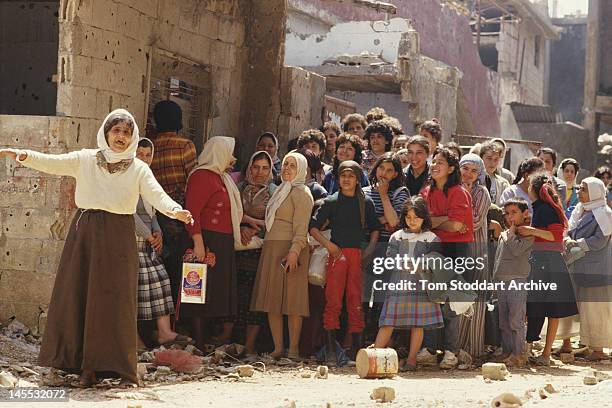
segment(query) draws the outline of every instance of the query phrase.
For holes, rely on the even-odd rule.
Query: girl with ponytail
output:
[[[535,237],[535,242],[531,258],[531,268],[530,279],[532,283],[539,283],[550,284],[545,290],[529,290],[527,306],[527,340],[528,344],[540,339],[540,333],[544,323],[544,319],[548,318],[545,347],[541,355],[531,360],[538,365],[550,365],[550,357],[560,318],[572,316],[578,313],[572,285],[567,267],[562,256],[564,250],[563,237],[567,229],[568,222],[560,200],[553,186],[551,178],[545,173],[533,175],[529,178],[529,195],[532,201],[533,214],[531,225],[518,227],[517,231],[522,237],[531,236]]]
[[[531,175],[544,170],[544,162],[540,159],[536,157],[525,159],[520,163],[516,178],[515,179],[512,186],[506,189],[501,195],[500,202],[502,206],[507,201],[511,199],[518,198],[525,200],[528,204],[529,214],[533,215],[532,200],[529,195],[528,191],[529,187],[529,180]]]

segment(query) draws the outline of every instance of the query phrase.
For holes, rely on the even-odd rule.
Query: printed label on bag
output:
[[[183,263],[183,269],[181,287],[181,303],[189,303],[204,304],[206,299],[206,287],[207,265],[198,263]]]

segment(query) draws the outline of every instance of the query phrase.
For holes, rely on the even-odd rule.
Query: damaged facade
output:
[[[446,141],[455,132],[498,135],[500,131],[499,118],[493,99],[492,85],[486,68],[481,64],[477,49],[473,43],[468,16],[436,0],[427,0],[416,2],[404,0],[391,2],[396,6],[396,14],[391,16],[374,8],[359,7],[351,2],[315,0],[289,0],[285,62],[289,65],[297,65],[324,75],[327,80],[327,95],[354,105],[354,109],[363,112],[374,106],[381,106],[403,123],[406,133],[414,133],[414,124],[433,117],[441,118]]]
[[[420,123],[432,117],[438,117],[445,125],[445,136],[450,136],[450,129],[455,129],[457,123],[456,110],[457,90],[462,74],[458,69],[421,55],[419,34],[410,26],[408,20],[398,18],[387,21],[342,23],[334,26],[325,36],[309,35],[303,38],[292,31],[287,38],[285,63],[299,66],[326,77],[326,95],[354,103],[357,112],[365,112],[374,106],[384,106],[388,113],[398,118],[405,128],[409,128],[415,123]],[[343,54],[338,54],[338,50],[343,50]]]
[[[0,1],[0,22],[3,28],[0,40],[0,76],[3,86],[0,102],[0,146],[29,148],[52,153],[59,153],[96,146],[95,136],[102,120],[110,110],[120,106],[130,110],[137,119],[142,136],[150,132],[152,106],[157,100],[169,98],[180,104],[184,111],[184,132],[199,148],[210,135],[228,135],[236,137],[241,158],[251,153],[256,136],[266,129],[283,134],[301,110],[310,112],[310,99],[303,101],[297,97],[313,80],[296,75],[301,71],[283,66],[286,1],[280,0],[215,0],[64,0],[59,1]],[[74,208],[72,179],[46,175],[15,165],[7,160],[0,166],[0,321],[14,315],[28,326],[42,329],[63,242]],[[309,117],[301,119],[299,126],[314,126]]]

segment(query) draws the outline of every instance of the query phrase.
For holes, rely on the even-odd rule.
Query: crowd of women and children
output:
[[[59,265],[40,354],[40,364],[81,374],[81,384],[90,386],[101,372],[113,372],[130,382],[136,382],[137,350],[155,345],[194,344],[199,348],[239,341],[245,345],[245,360],[292,361],[310,358],[341,366],[352,360],[361,347],[396,348],[404,371],[415,371],[418,365],[437,365],[446,370],[456,367],[460,349],[479,359],[496,358],[516,367],[530,363],[549,366],[556,336],[566,337],[561,351],[571,351],[570,334],[556,333],[562,319],[580,315],[580,343],[590,348],[590,360],[608,359],[604,349],[612,347],[612,249],[611,170],[605,167],[578,182],[579,162],[569,157],[558,163],[556,151],[545,147],[520,163],[516,176],[503,166],[507,145],[500,137],[472,147],[468,154],[456,143],[441,144],[442,124],[435,119],[422,123],[416,136],[405,135],[398,120],[375,107],[365,115],[348,114],[340,125],[329,121],[290,140],[283,158],[277,137],[268,131],[253,141],[254,152],[244,168],[237,169],[234,138],[218,136],[207,140],[198,158],[193,142],[181,136],[182,112],[177,103],[162,100],[154,109],[156,132],[150,139],[140,138],[136,120],[122,108],[109,113],[97,133],[97,148],[56,155],[17,149],[0,149],[0,157],[10,157],[33,170],[76,178],[75,201],[78,209],[71,224]],[[515,290],[485,291],[441,294],[422,289],[374,291],[373,259],[398,256],[452,259],[481,258],[483,263],[460,274],[450,271],[454,278],[466,282],[505,282]],[[183,256],[189,248],[195,261],[208,264],[205,304],[180,303]],[[382,273],[387,282],[417,281],[450,272],[408,265]],[[499,327],[489,327],[487,303],[496,298]],[[526,290],[529,281],[554,283],[557,290]],[[546,319],[545,342],[540,354],[531,346],[540,339]]]

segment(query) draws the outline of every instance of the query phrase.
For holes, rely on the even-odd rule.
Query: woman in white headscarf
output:
[[[594,177],[588,177],[583,180],[578,191],[579,202],[573,212],[569,224],[569,238],[566,238],[566,247],[573,251],[583,252],[584,256],[570,265],[570,269],[576,293],[576,297],[580,319],[580,337],[581,343],[588,345],[592,352],[587,358],[594,361],[610,358],[604,354],[603,348],[612,348],[612,246],[611,242],[612,230],[612,211],[606,202],[606,187],[602,181]]]
[[[283,354],[283,315],[288,315],[289,337],[288,358],[299,358],[299,342],[303,317],[309,316],[308,290],[308,278],[309,250],[307,236],[313,201],[309,188],[305,184],[307,169],[307,162],[304,156],[296,152],[290,152],[284,158],[281,169],[281,183],[268,202],[265,217],[266,234],[257,272],[251,303],[251,311],[267,312],[274,343],[274,350],[271,354],[271,358],[280,358]]]
[[[193,335],[199,348],[204,348],[204,326],[207,318],[225,318],[223,338],[229,338],[231,333],[231,317],[237,313],[237,284],[234,246],[240,244],[240,225],[243,215],[240,194],[229,173],[236,160],[233,156],[235,141],[232,137],[216,136],[207,141],[198,159],[198,164],[188,178],[186,192],[186,207],[193,213],[194,224],[186,228],[194,243],[193,254],[201,263],[205,260],[208,252],[214,253],[216,261],[214,266],[209,266],[206,281],[206,304],[180,304],[180,315],[192,318]]]
[[[462,185],[471,195],[473,204],[472,211],[474,226],[474,242],[469,244],[468,256],[473,259],[484,258],[483,268],[479,269],[476,265],[468,278],[469,281],[477,281],[490,280],[487,256],[488,248],[487,234],[488,230],[487,215],[491,203],[491,199],[485,184],[486,169],[483,160],[477,154],[469,153],[461,157],[459,162]],[[484,293],[479,297],[474,305],[474,315],[468,319],[463,314],[460,318],[459,331],[459,346],[473,356],[477,357],[484,354],[485,322],[485,311],[486,307]]]
[[[137,331],[136,326],[138,271],[138,259],[133,216],[140,196],[165,215],[187,223],[192,222],[191,215],[169,197],[157,182],[148,166],[135,158],[139,137],[138,127],[132,115],[125,110],[119,109],[110,113],[105,119],[97,134],[98,149],[86,149],[58,155],[46,154],[29,150],[0,149],[0,157],[10,157],[27,167],[51,174],[76,178],[75,200],[78,210],[71,223],[61,257],[50,302],[46,327],[39,356],[39,365],[81,372],[81,386],[90,386],[97,381],[96,372],[115,372],[127,381],[137,383],[136,362]]]

